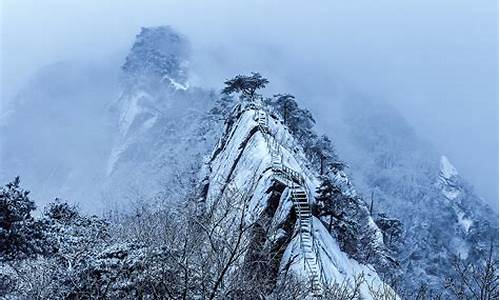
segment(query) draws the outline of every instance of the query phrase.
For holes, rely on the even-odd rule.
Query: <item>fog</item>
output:
[[[270,79],[273,91],[288,91],[294,93],[324,120],[335,115],[334,90],[341,88],[374,100],[390,103],[412,124],[420,136],[430,141],[455,164],[458,169],[495,208],[498,202],[498,31],[497,2],[483,0],[331,1],[279,1],[267,0],[247,2],[223,1],[100,1],[8,0],[2,2],[1,73],[1,112],[5,113],[18,92],[40,68],[61,61],[98,61],[101,69],[116,70],[141,26],[171,25],[190,39],[193,49],[191,84],[218,88],[223,80],[235,74],[258,70]]]

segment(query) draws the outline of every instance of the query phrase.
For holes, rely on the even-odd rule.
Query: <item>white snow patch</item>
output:
[[[130,126],[137,115],[141,110],[137,103],[135,96],[133,100],[134,103],[129,110],[125,113],[124,118],[124,123],[121,124],[125,127],[120,127],[122,132],[122,136],[119,143],[115,146],[114,146],[108,159],[106,170],[107,175],[110,175],[113,171],[115,166],[121,155],[128,147],[134,141],[134,136],[126,137],[128,131]],[[138,133],[139,135],[144,132],[151,128],[156,122],[158,117],[154,116],[151,118],[146,120],[140,127]]]
[[[184,84],[178,82],[167,75],[166,75],[162,78],[165,79],[163,80],[168,79],[173,86],[176,90],[184,90],[184,91],[188,89],[189,87],[189,83],[187,82]]]
[[[459,196],[460,192],[461,191],[455,188],[445,187],[442,189],[443,196],[444,195],[447,199],[452,200],[456,199]]]
[[[117,161],[118,161],[121,155],[124,151],[126,149],[126,145],[122,144],[122,145],[114,147],[112,150],[110,155],[108,159],[106,170],[106,174],[109,176],[113,171]]]
[[[440,164],[441,168],[441,176],[447,179],[450,179],[458,175],[458,173],[456,169],[450,162],[447,157],[443,155],[444,156],[441,156]]]
[[[120,115],[120,132],[122,136],[125,136],[128,132],[132,124],[138,115],[146,111],[144,107],[139,104],[141,100],[152,98],[149,94],[143,91],[141,91],[134,95],[128,99],[127,104],[123,109]]]
[[[341,284],[347,284],[351,286],[355,277],[360,275],[364,276],[364,281],[360,288],[361,295],[363,299],[373,299],[368,285],[376,290],[380,290],[383,288],[390,289],[379,277],[375,270],[371,266],[367,266],[359,263],[355,260],[348,257],[345,253],[341,251],[337,242],[328,232],[317,218],[313,217],[313,236],[315,251],[317,251],[317,261],[321,274],[321,280],[324,285]],[[281,262],[280,269],[281,274],[284,274],[288,265],[288,271],[292,271],[299,276],[306,280],[308,279],[308,273],[306,265],[306,261],[300,246],[300,237],[298,234],[290,243],[286,249]]]
[[[464,231],[467,233],[469,232],[470,228],[473,224],[473,221],[469,218],[467,217],[463,211],[456,209],[455,210],[455,211],[457,215],[459,224],[463,227]]]

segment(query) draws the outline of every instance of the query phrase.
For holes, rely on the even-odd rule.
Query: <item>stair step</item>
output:
[[[299,215],[306,217],[308,219],[310,219],[311,215],[312,214],[308,211],[300,210],[301,209],[296,209],[297,214],[301,214]]]

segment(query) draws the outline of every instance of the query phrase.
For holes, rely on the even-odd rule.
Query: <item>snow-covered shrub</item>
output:
[[[30,257],[35,255],[44,251],[42,242],[43,234],[39,223],[37,223],[31,214],[35,209],[35,203],[28,198],[29,191],[23,190],[20,186],[20,180],[17,176],[13,181],[4,186],[0,191],[0,262]]]

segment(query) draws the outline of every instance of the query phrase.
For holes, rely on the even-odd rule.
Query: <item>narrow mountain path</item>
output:
[[[304,266],[309,276],[311,287],[311,293],[313,297],[320,297],[323,289],[321,279],[320,266],[314,245],[312,214],[311,203],[308,196],[304,178],[296,171],[288,167],[283,164],[283,156],[281,152],[281,146],[278,141],[274,138],[269,127],[269,120],[268,113],[260,107],[255,110],[258,126],[263,135],[272,157],[272,169],[274,176],[278,178],[287,185],[290,191],[290,195],[296,214],[299,225],[299,230],[300,245],[305,264]]]

